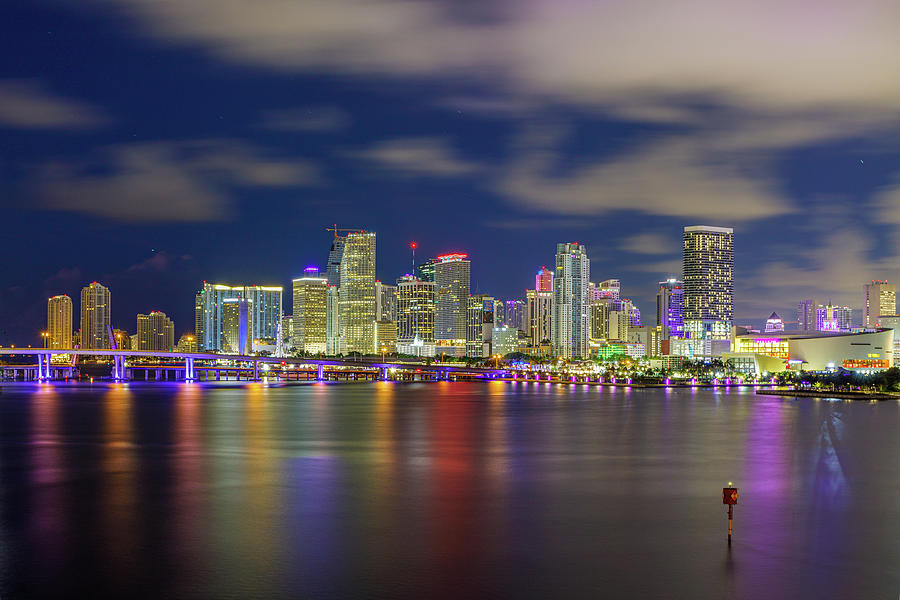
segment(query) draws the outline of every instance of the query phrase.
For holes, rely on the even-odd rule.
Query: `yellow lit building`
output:
[[[47,328],[47,347],[54,349],[73,349],[73,325],[72,321],[73,307],[71,298],[66,295],[58,295],[48,299]]]
[[[80,318],[81,340],[81,348],[88,349],[106,349],[110,348],[108,329],[111,323],[110,310],[110,292],[106,287],[95,281],[81,290],[81,311]]]
[[[349,233],[345,238],[340,265],[340,283],[338,291],[340,350],[342,354],[357,352],[370,355],[376,351],[373,346],[376,303],[375,288],[376,233],[362,231]]]
[[[293,280],[293,314],[292,337],[295,350],[313,354],[324,353],[326,349],[327,301],[327,278],[315,276],[307,276]]]
[[[171,352],[174,346],[174,323],[162,312],[154,311],[148,314],[137,314],[137,337],[138,345],[137,350]]]

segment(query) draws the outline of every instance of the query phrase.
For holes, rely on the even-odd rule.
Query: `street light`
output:
[[[43,347],[46,348],[48,347],[49,337],[50,336],[49,332],[43,331],[42,333],[41,331],[41,336],[43,339]]]

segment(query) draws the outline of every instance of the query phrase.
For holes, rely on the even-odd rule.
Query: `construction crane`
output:
[[[351,232],[358,233],[363,233],[365,230],[358,228],[338,228],[336,223],[330,228],[325,228],[326,231],[330,231],[334,233],[334,237],[337,238],[338,236],[338,232],[341,231]]]

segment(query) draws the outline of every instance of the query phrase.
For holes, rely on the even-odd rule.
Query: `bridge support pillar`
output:
[[[193,357],[185,357],[185,377],[184,375],[185,381],[195,381],[196,379],[194,359]]]
[[[114,355],[113,360],[112,379],[115,381],[122,381],[125,379],[124,356],[118,355]]]
[[[260,380],[259,375],[259,362],[254,360],[253,365],[254,369],[253,376],[253,381],[257,381],[258,382]]]
[[[324,365],[318,365],[317,372],[317,378],[316,376],[317,381],[322,381],[324,378]]]
[[[381,379],[386,381],[390,379],[390,372],[388,367],[383,367],[381,370]]]
[[[37,357],[38,361],[37,372],[37,380],[44,381],[50,379],[50,354],[38,354]]]

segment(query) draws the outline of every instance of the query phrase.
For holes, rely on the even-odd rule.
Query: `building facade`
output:
[[[799,301],[798,308],[798,330],[802,332],[810,332],[817,330],[817,313],[818,305],[814,299],[807,299]]]
[[[397,286],[384,284],[380,281],[376,281],[375,295],[376,299],[376,320],[383,321],[397,321]]]
[[[154,311],[148,314],[137,314],[137,337],[138,345],[137,350],[150,351],[171,352],[174,348],[174,323],[164,312]]]
[[[224,351],[225,339],[223,320],[224,304],[226,300],[237,299],[247,299],[247,309],[253,311],[247,318],[252,328],[247,332],[250,343],[247,348],[252,348],[253,340],[273,344],[277,343],[278,331],[283,312],[283,286],[246,285],[234,286],[204,282],[203,287],[195,296],[195,331],[197,335],[198,347],[206,351],[215,352]]]
[[[398,292],[398,317],[397,338],[398,344],[411,344],[417,340],[421,342],[433,345],[435,340],[435,283],[431,281],[424,281],[412,275],[405,275],[398,280],[397,288]]]
[[[338,289],[339,305],[339,330],[341,341],[341,354],[354,353],[371,354],[375,352],[374,341],[374,328],[376,303],[375,296],[376,236],[375,232],[350,232],[345,239],[340,268],[340,284]]]
[[[466,356],[472,358],[491,357],[493,348],[493,331],[496,323],[495,314],[495,297],[483,294],[479,294],[469,297],[467,301],[466,324]]]
[[[58,295],[48,299],[47,320],[47,347],[54,349],[73,349],[73,306],[71,298],[66,295]]]
[[[470,262],[467,254],[456,253],[437,256],[434,265],[434,279],[436,290],[436,307],[435,340],[449,340],[465,342],[466,337],[466,307],[470,292]]]
[[[539,270],[535,278],[535,290],[542,292],[553,292],[553,279],[554,275],[552,270],[548,269],[546,266],[542,266]]]
[[[553,294],[552,290],[526,290],[526,301],[523,328],[530,340],[532,346],[549,345],[552,337],[552,318]]]
[[[683,245],[684,309],[684,330],[689,339],[704,340],[726,340],[730,338],[733,321],[734,260],[733,229],[729,228],[705,226],[690,226],[684,228]]]
[[[327,348],[327,296],[328,286],[326,277],[310,276],[292,279],[293,305],[292,343],[295,350],[312,354],[326,353]]]
[[[680,338],[684,336],[684,283],[674,278],[670,278],[660,283],[657,295],[657,326],[661,340],[667,340],[673,337]]]
[[[896,284],[889,284],[887,280],[872,280],[871,283],[864,284],[863,305],[863,322],[862,324],[864,328],[872,328],[878,326],[878,316],[883,314],[886,315],[893,315],[897,313],[896,306]]]
[[[251,335],[253,328],[252,320],[254,312],[251,305],[251,300],[239,296],[226,298],[222,302],[221,320],[222,340],[221,351],[230,354],[246,355],[251,348],[253,341]]]
[[[590,263],[583,245],[576,243],[562,243],[557,245],[552,330],[552,343],[554,355],[560,358],[584,358],[589,355],[588,342],[590,330],[590,299],[589,295],[590,277]]]
[[[81,290],[81,310],[80,318],[81,340],[81,349],[109,349],[110,345],[109,336],[109,331],[111,323],[110,293],[107,288],[95,281]]]

